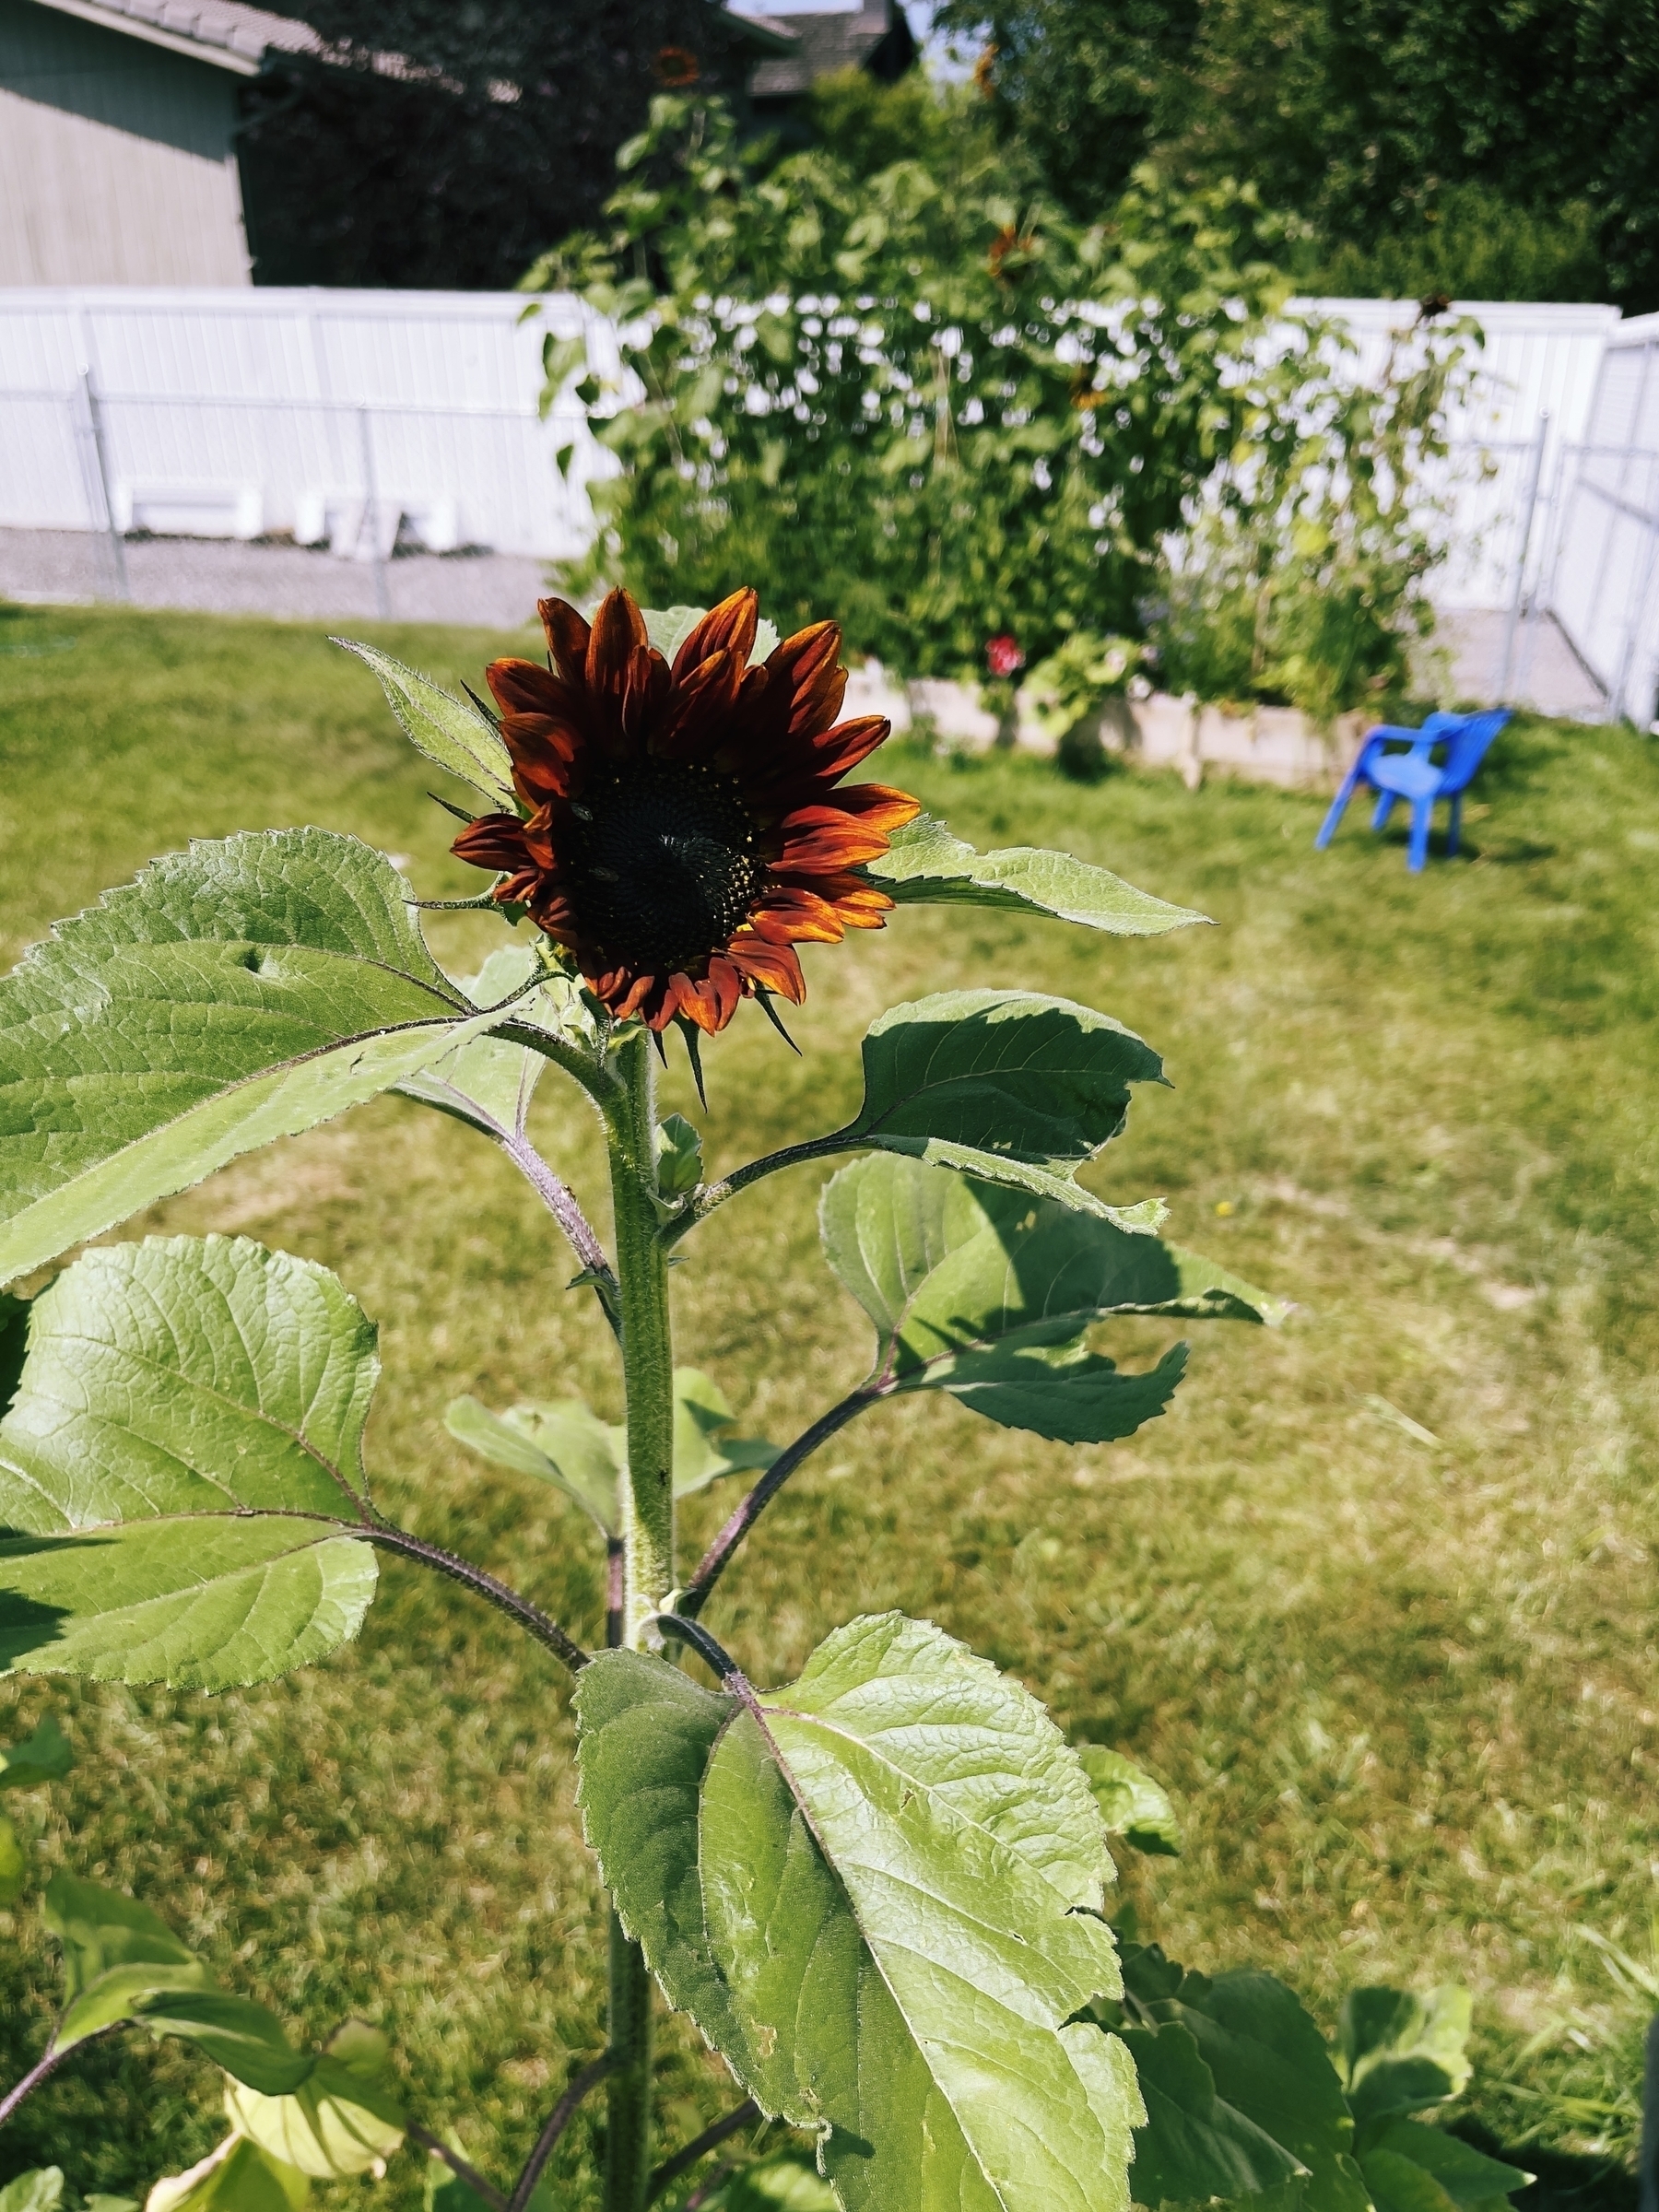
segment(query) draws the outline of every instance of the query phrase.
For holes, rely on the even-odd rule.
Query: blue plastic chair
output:
[[[1326,816],[1315,841],[1316,850],[1328,848],[1351,796],[1362,782],[1379,794],[1371,827],[1376,831],[1385,828],[1396,799],[1408,799],[1413,811],[1406,865],[1413,873],[1425,867],[1433,808],[1438,798],[1452,803],[1446,849],[1449,857],[1458,851],[1463,797],[1494,739],[1513,715],[1507,707],[1467,715],[1435,712],[1419,730],[1382,724],[1369,732]],[[1437,766],[1431,755],[1440,746],[1445,748],[1445,760]],[[1406,752],[1386,750],[1391,744],[1405,744]]]

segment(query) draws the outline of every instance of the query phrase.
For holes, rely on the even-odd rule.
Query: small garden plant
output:
[[[840,2206],[843,2212],[1115,2212],[1130,2204],[1266,2196],[1315,2212],[1474,2212],[1524,2178],[1408,2116],[1461,2088],[1466,2006],[1357,1992],[1335,2064],[1309,2017],[1271,1976],[1188,1974],[1106,1919],[1111,1834],[1146,1850],[1173,1847],[1170,1806],[1120,1754],[1068,1745],[1030,1693],[929,1623],[889,1614],[835,1629],[792,1684],[757,1688],[703,1618],[764,1508],[819,1444],[896,1395],[941,1390],[994,1422],[1076,1446],[1125,1438],[1169,1404],[1186,1348],[1125,1372],[1093,1340],[1115,1314],[1274,1320],[1276,1301],[1160,1237],[1158,1202],[1113,1205],[1078,1179],[1161,1069],[1155,1052],[1102,1012],[1003,984],[896,1006],[869,1027],[857,1116],[711,1182],[692,1124],[657,1113],[655,1071],[672,1036],[696,1069],[725,1028],[805,996],[799,953],[921,902],[1012,909],[1119,934],[1154,935],[1200,919],[1058,853],[974,851],[888,785],[844,781],[888,735],[880,720],[841,721],[840,632],[822,622],[778,643],[746,590],[712,609],[645,614],[615,591],[589,622],[559,600],[543,602],[549,663],[496,662],[490,711],[359,645],[419,748],[478,796],[453,849],[493,879],[477,898],[511,932],[476,976],[449,976],[425,946],[418,900],[390,858],[317,829],[244,834],[164,858],[52,935],[0,989],[0,1280],[35,1290],[0,1304],[0,1658],[8,1670],[222,1690],[317,1663],[359,1630],[384,1554],[438,1571],[500,1609],[571,1671],[584,1829],[608,1893],[608,2001],[591,2046],[514,2175],[403,2108],[383,2030],[347,2020],[320,2052],[296,2048],[270,2011],[228,1990],[142,1901],[59,1873],[42,1900],[65,1960],[62,2014],[39,2063],[0,2101],[0,2123],[91,2038],[129,2031],[187,2039],[224,2069],[227,2135],[203,2164],[150,2190],[149,2212],[292,2212],[314,2181],[375,2172],[407,2142],[429,2155],[429,2202],[444,2212],[552,2210],[548,2160],[585,2096],[602,2092],[604,2212],[665,2204]],[[150,1239],[65,1254],[237,1157],[390,1090],[463,1122],[523,1171],[528,1220],[565,1245],[619,1364],[626,1419],[614,1429],[569,1395],[449,1411],[458,1441],[579,1505],[609,1566],[604,1648],[591,1649],[496,1575],[399,1527],[376,1507],[361,1443],[379,1375],[373,1324],[329,1270],[237,1237]],[[671,1270],[708,1216],[785,1168],[824,1160],[824,1254],[874,1328],[869,1375],[784,1447],[741,1437],[719,1382],[677,1357]],[[652,2021],[661,2001],[688,2015],[734,2077],[733,2112],[689,2144],[655,2139]],[[526,1134],[532,1092],[550,1067],[606,1132],[611,1240]],[[680,1557],[676,1500],[713,1482],[747,1479],[748,1489],[700,1560]],[[0,1759],[0,1786],[49,1784],[70,1754],[52,1725]],[[771,2161],[699,2183],[709,2153],[770,2123]],[[63,2201],[55,2167],[13,2184],[34,2212]],[[0,1878],[21,1891],[21,1856],[0,1827]]]

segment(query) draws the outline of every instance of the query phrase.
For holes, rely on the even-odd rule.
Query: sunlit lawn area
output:
[[[1653,1966],[1659,1414],[1659,747],[1629,732],[1521,723],[1483,771],[1464,859],[1407,877],[1401,834],[1374,840],[1357,810],[1328,855],[1311,850],[1323,799],[1124,772],[1086,789],[1026,759],[955,764],[900,750],[881,765],[974,841],[1061,844],[1217,921],[1160,941],[1113,940],[998,914],[921,909],[838,951],[811,953],[796,1061],[752,1009],[708,1055],[715,1165],[835,1125],[857,1103],[857,1036],[888,1004],[956,983],[1024,983],[1107,1009],[1162,1050],[1174,1088],[1146,1091],[1093,1178],[1118,1198],[1167,1194],[1173,1233],[1299,1302],[1282,1332],[1203,1327],[1171,1413],[1117,1448],[1049,1446],[934,1399],[879,1410],[798,1476],[711,1607],[710,1625],[762,1682],[786,1679],[835,1622],[893,1606],[933,1618],[1023,1677],[1077,1737],[1121,1744],[1169,1783],[1186,1821],[1186,1855],[1124,1869],[1144,1927],[1190,1963],[1272,1967],[1330,2024],[1355,1981],[1466,1981],[1477,1996],[1478,2116],[1509,2141],[1629,2139],[1639,2023],[1593,1936]],[[512,2174],[573,2063],[594,2053],[603,1996],[598,1897],[573,1810],[566,1686],[553,1661],[450,1585],[392,1563],[360,1641],[309,1675],[220,1699],[26,1681],[5,1686],[5,1741],[54,1709],[80,1753],[70,1783],[9,1801],[49,1864],[133,1888],[209,1955],[225,1983],[272,2002],[312,2039],[355,2011],[391,2031],[411,2110],[500,2177]],[[40,609],[0,615],[0,969],[48,925],[187,837],[304,821],[357,832],[404,856],[424,894],[454,897],[478,880],[444,855],[452,828],[365,671],[299,625]],[[586,1524],[540,1488],[466,1459],[441,1427],[449,1398],[585,1394],[611,1418],[620,1411],[608,1343],[529,1192],[479,1138],[411,1104],[389,1100],[239,1166],[121,1232],[235,1230],[327,1263],[381,1323],[384,1374],[369,1449],[381,1500],[411,1526],[500,1571],[591,1641],[604,1597]],[[716,1215],[677,1271],[679,1350],[723,1382],[750,1432],[785,1440],[862,1372],[867,1325],[818,1258],[810,1169]],[[218,2139],[210,2067],[131,2038],[88,2052],[0,2137],[0,2177],[55,2159],[76,2186],[135,2192]],[[53,1959],[29,1904],[1,1919],[6,2081],[39,2054]],[[542,1146],[603,1211],[596,1131],[551,1074],[535,1111]],[[695,2036],[669,2032],[663,2062],[678,2136],[734,2100]],[[502,646],[477,632],[395,629],[382,642],[450,681]],[[465,966],[500,925],[440,915],[433,943]],[[403,2152],[373,2201],[419,2205],[421,2164]],[[593,2152],[584,2121],[555,2166],[573,2206]],[[686,1512],[688,1553],[733,1502],[717,1489]],[[1175,1332],[1142,1323],[1111,1347],[1147,1361]],[[697,1112],[676,1047],[669,1103]]]

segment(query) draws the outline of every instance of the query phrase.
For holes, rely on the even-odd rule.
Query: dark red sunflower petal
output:
[[[456,857],[480,867],[511,868],[524,865],[529,858],[524,824],[517,817],[504,813],[494,813],[476,818],[454,839],[450,851]]]
[[[798,957],[790,947],[768,944],[752,936],[747,930],[737,932],[727,949],[727,958],[748,982],[777,992],[797,1005],[805,1002],[806,985]]]
[[[788,830],[773,833],[782,841],[772,865],[780,874],[803,876],[831,870],[839,872],[877,858],[888,849],[888,838],[884,830],[869,829],[834,809],[807,809],[806,814],[820,813],[830,818],[817,823],[797,819]]]
[[[895,900],[887,893],[859,876],[846,875],[816,875],[811,887],[829,901],[845,927],[883,927],[886,914],[894,909]]]
[[[824,801],[786,816],[782,827],[787,833],[802,816],[815,819],[825,807],[856,818],[865,828],[888,832],[914,819],[921,812],[920,801],[899,789],[872,782],[840,787]]]
[[[735,653],[720,649],[694,666],[684,680],[676,683],[665,714],[657,720],[648,745],[651,751],[660,758],[683,759],[697,759],[715,749],[721,741],[741,681],[743,664]]]
[[[765,665],[785,676],[791,691],[787,731],[792,737],[816,734],[831,726],[839,713],[848,677],[839,660],[842,634],[838,625],[827,622],[812,626],[783,641]]]
[[[587,645],[586,679],[589,693],[614,705],[605,735],[617,754],[629,758],[637,752],[641,727],[653,691],[653,659],[660,665],[661,655],[653,655],[643,618],[629,593],[619,588],[607,594],[596,613]]]
[[[771,762],[755,764],[742,777],[749,803],[782,817],[796,806],[820,802],[828,797],[841,778],[874,752],[891,732],[885,718],[866,717],[840,724],[802,747],[783,740]]]
[[[795,941],[838,942],[843,934],[843,925],[831,903],[816,890],[804,886],[772,885],[763,891],[750,912],[749,924],[768,944],[782,945]]]
[[[535,807],[550,799],[569,796],[575,781],[573,766],[582,746],[581,737],[566,725],[540,716],[512,715],[502,718],[501,734],[512,761],[515,786],[525,802]]]
[[[701,663],[718,651],[733,653],[740,665],[747,664],[754,645],[758,623],[758,594],[750,587],[743,587],[709,610],[684,638],[677,653],[672,668],[673,680],[678,685]]]
[[[538,601],[538,611],[553,660],[560,677],[572,685],[585,685],[590,627],[578,610],[561,599],[551,597]]]

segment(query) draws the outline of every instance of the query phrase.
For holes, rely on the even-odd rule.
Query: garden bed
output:
[[[1242,709],[1156,692],[1143,700],[1110,699],[1098,722],[1099,743],[1105,752],[1148,766],[1176,769],[1191,788],[1209,771],[1292,789],[1333,793],[1351,764],[1376,716],[1364,709],[1339,715],[1327,732],[1297,708],[1263,705]],[[1007,736],[1021,749],[1053,757],[1060,748],[1037,720],[1027,694],[1020,694],[1018,722],[1010,734],[982,700],[977,684],[929,677],[902,684],[873,661],[853,675],[848,689],[848,713],[885,713],[899,733],[929,726],[947,748],[991,749]]]

